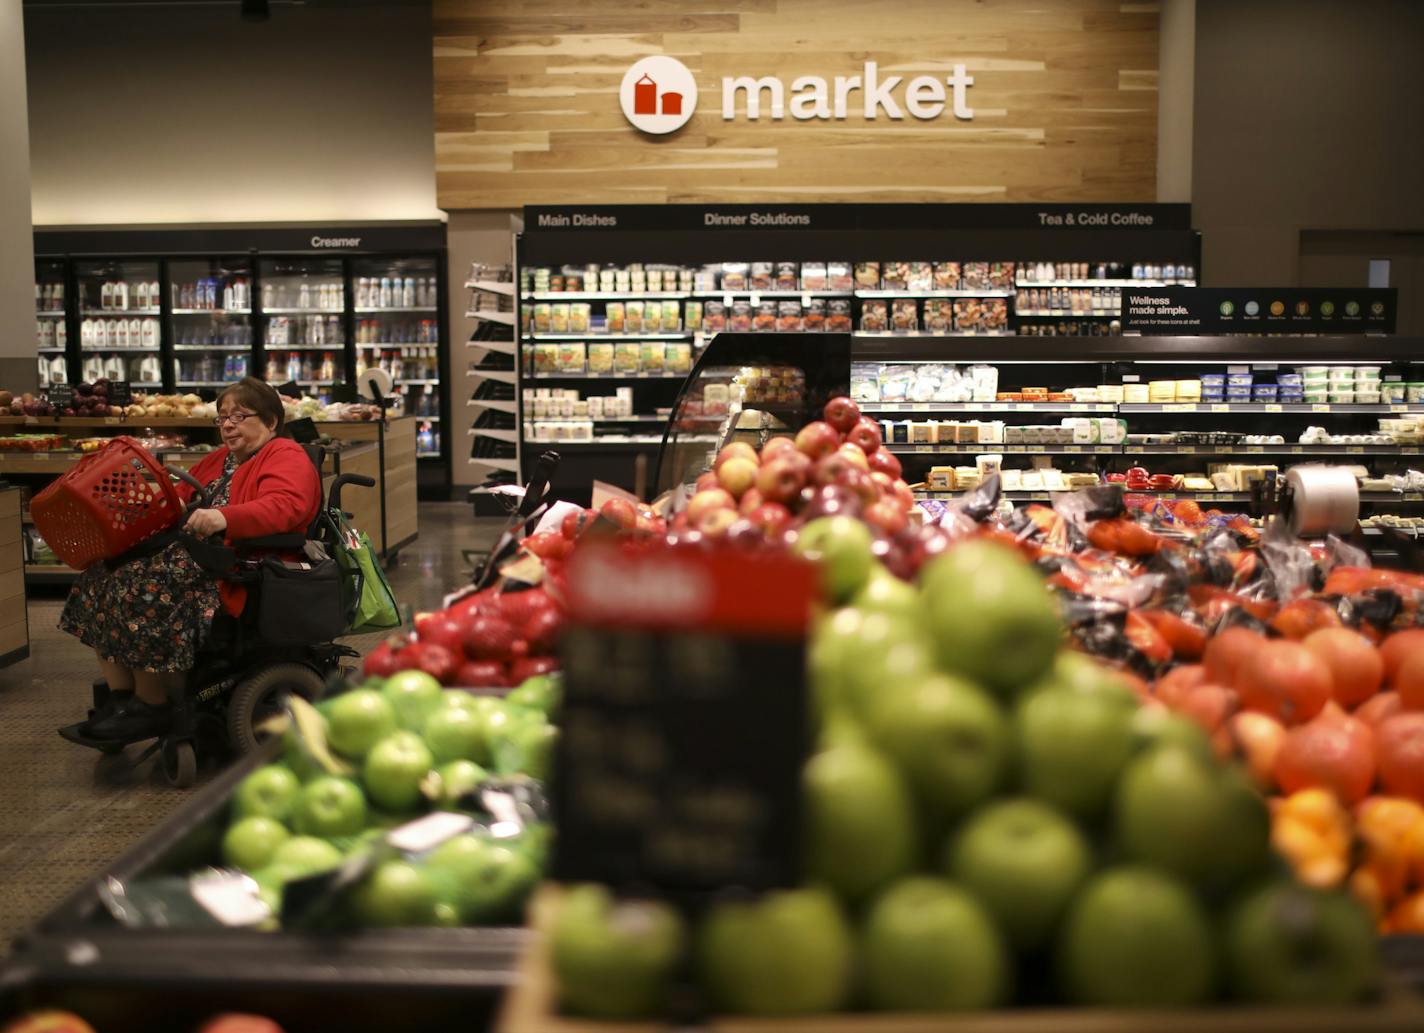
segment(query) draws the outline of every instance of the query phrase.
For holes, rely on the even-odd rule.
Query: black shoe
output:
[[[110,690],[102,706],[90,710],[88,717],[84,721],[79,723],[79,727],[85,735],[89,734],[94,723],[107,717],[124,707],[135,698],[134,691],[130,690]]]
[[[136,742],[162,735],[170,729],[173,719],[173,707],[171,703],[151,705],[133,696],[117,705],[113,711],[102,716],[98,716],[88,724],[87,735],[92,739],[119,742]]]

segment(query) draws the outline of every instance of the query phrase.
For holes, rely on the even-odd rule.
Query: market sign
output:
[[[897,92],[906,77],[896,75],[881,77],[877,61],[865,61],[860,75],[798,76],[788,85],[776,76],[723,76],[720,89],[721,118],[732,122],[743,112],[748,122],[761,120],[764,106],[767,116],[776,122],[789,116],[792,120],[845,120],[851,115],[853,94],[857,114],[872,122],[882,115],[891,120],[902,120],[907,116],[926,121],[939,118],[948,104],[956,120],[971,121],[975,115],[966,94],[975,81],[961,62],[952,65],[952,74],[943,78],[923,75],[912,78],[901,93]],[[658,136],[678,130],[691,118],[699,99],[698,87],[690,70],[677,58],[657,54],[635,62],[624,75],[619,93],[620,106],[629,122],[642,131]]]
[[[1395,333],[1398,291],[1394,288],[1203,288],[1165,287],[1124,289],[1122,296],[1122,326],[1124,332],[1166,336],[1280,333]]]

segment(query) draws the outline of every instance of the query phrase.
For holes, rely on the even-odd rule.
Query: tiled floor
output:
[[[6,951],[12,938],[53,907],[79,884],[182,802],[186,794],[166,786],[151,760],[135,768],[127,757],[106,758],[61,740],[55,729],[80,717],[89,704],[89,686],[95,672],[91,653],[56,627],[63,596],[52,594],[30,598],[31,659],[0,671],[0,955]],[[437,608],[443,595],[467,581],[469,566],[461,551],[488,548],[503,521],[471,518],[469,506],[458,503],[429,503],[420,505],[420,537],[404,550],[389,574],[396,596],[416,611]],[[363,653],[379,641],[379,634],[348,640]]]

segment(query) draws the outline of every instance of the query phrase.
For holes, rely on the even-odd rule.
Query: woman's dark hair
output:
[[[216,404],[220,411],[224,400],[230,397],[236,403],[252,411],[278,436],[288,436],[284,424],[285,412],[282,399],[278,392],[267,383],[254,377],[248,376],[225,388],[218,397]]]

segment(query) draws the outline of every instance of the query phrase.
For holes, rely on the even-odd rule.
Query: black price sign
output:
[[[571,628],[562,639],[565,684],[552,799],[558,836],[552,865],[556,880],[604,882],[617,890],[657,893],[692,907],[719,890],[734,886],[754,891],[796,885],[800,878],[800,783],[809,745],[805,673],[805,632],[815,584],[813,570],[796,559],[658,546],[626,553],[613,544],[589,543],[574,557],[569,574]]]
[[[57,412],[73,406],[74,391],[73,386],[68,384],[53,384],[46,391],[46,397],[50,404]]]
[[[1214,288],[1168,287],[1122,289],[1122,324],[1123,332],[1170,336],[1282,333],[1339,334],[1362,333],[1395,333],[1398,290],[1392,288]]]
[[[127,406],[132,404],[132,394],[130,381],[124,380],[117,380],[109,382],[108,391],[108,403],[113,406]]]

